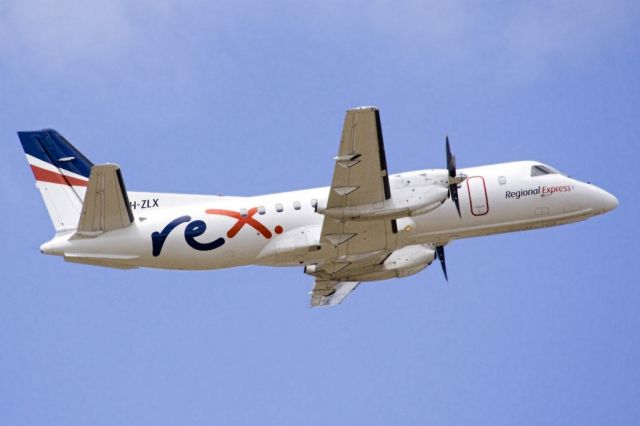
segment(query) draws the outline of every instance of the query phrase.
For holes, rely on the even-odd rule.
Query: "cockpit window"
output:
[[[559,172],[552,168],[547,166],[541,165],[535,165],[531,167],[531,175],[532,177],[545,175],[550,174],[558,174]]]

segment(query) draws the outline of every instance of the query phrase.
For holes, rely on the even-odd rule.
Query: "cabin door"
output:
[[[481,176],[474,176],[466,178],[466,183],[470,201],[470,209],[473,216],[482,216],[487,214],[489,210],[488,195],[487,195],[485,179]]]

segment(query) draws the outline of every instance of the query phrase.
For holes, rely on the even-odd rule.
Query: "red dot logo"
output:
[[[283,230],[282,226],[278,225],[274,228],[274,232],[277,234],[281,234],[283,231]]]

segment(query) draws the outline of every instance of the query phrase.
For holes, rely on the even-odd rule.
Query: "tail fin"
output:
[[[39,131],[18,132],[18,136],[25,152],[29,164],[36,180],[36,186],[40,191],[56,231],[60,232],[75,229],[78,225],[82,205],[93,163],[89,160],[55,130],[47,129]]]

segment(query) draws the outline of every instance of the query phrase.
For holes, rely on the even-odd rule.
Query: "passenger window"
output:
[[[300,210],[301,208],[301,203],[298,201],[294,201],[293,206],[295,210]]]
[[[499,176],[498,179],[498,183],[501,185],[505,185],[506,183],[506,177],[504,176]]]
[[[260,206],[257,208],[257,212],[261,215],[264,215],[266,211],[265,207],[264,206]]]
[[[241,217],[246,217],[248,216],[248,212],[246,208],[242,208],[241,207],[240,212]]]
[[[317,199],[312,199],[311,202],[311,207],[315,209],[317,207],[318,201]]]
[[[275,206],[276,211],[278,212],[282,212],[283,210],[283,205],[281,203],[277,203]]]

